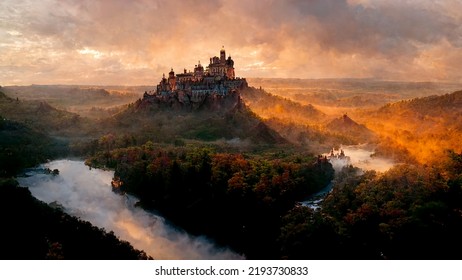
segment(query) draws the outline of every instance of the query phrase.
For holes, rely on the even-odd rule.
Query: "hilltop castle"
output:
[[[182,104],[191,104],[204,102],[209,96],[213,99],[223,99],[231,95],[236,96],[240,99],[238,90],[248,86],[245,78],[235,78],[234,63],[230,55],[227,59],[224,47],[220,51],[220,57],[215,56],[210,59],[210,64],[204,69],[200,62],[194,67],[194,71],[188,71],[184,69],[183,73],[175,74],[172,68],[167,79],[164,75],[154,91],[146,92],[144,94],[143,100],[147,100],[159,102],[164,102],[168,101],[172,102],[176,101]]]

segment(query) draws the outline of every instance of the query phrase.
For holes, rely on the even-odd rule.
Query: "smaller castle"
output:
[[[145,92],[143,99],[160,102],[161,101],[176,101],[182,104],[203,103],[207,98],[218,99],[222,99],[231,95],[239,97],[239,90],[248,86],[245,78],[241,78],[235,77],[234,62],[230,55],[227,59],[224,47],[220,51],[220,57],[215,56],[211,58],[209,65],[204,68],[200,62],[194,66],[194,71],[189,71],[185,68],[182,73],[175,74],[173,67],[166,78],[165,73],[154,91]]]
[[[329,157],[331,159],[342,159],[346,157],[345,153],[344,153],[343,149],[337,150],[336,151],[333,147],[330,152]]]

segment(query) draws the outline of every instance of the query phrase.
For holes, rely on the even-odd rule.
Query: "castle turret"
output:
[[[224,45],[220,51],[220,62],[221,64],[225,64],[226,60],[226,56],[224,47]]]
[[[226,61],[226,75],[228,78],[229,79],[234,79],[235,77],[234,67],[234,62],[231,58],[231,56],[230,55]]]

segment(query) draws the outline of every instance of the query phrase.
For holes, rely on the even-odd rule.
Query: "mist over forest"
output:
[[[102,86],[56,85],[0,86],[0,191],[12,199],[1,206],[7,229],[1,233],[3,243],[28,238],[28,234],[16,235],[17,231],[38,228],[40,233],[20,248],[9,247],[0,253],[2,259],[108,259],[109,255],[99,255],[93,250],[80,250],[72,240],[74,235],[81,234],[80,243],[85,249],[100,239],[116,259],[238,258],[257,259],[460,259],[462,212],[462,84],[435,82],[395,82],[370,79],[286,79],[252,78],[236,97],[225,102],[209,99],[188,108],[171,100],[159,102],[142,94],[153,90],[154,86]],[[65,179],[88,169],[111,170],[113,175],[100,185],[116,197],[133,196],[126,213],[109,219],[117,221],[111,224],[103,217],[88,221],[82,211],[90,208],[92,192],[77,193]],[[103,210],[109,217],[114,209],[126,206],[111,200]],[[173,230],[160,223],[153,225],[149,217],[154,214],[167,220]],[[86,163],[69,163],[53,171],[57,159],[70,159]],[[47,190],[60,185],[70,188],[61,192]],[[316,208],[302,203],[318,199]],[[182,258],[178,246],[190,249]],[[48,200],[40,203],[40,191]],[[30,179],[40,178],[41,183],[36,185]],[[31,170],[40,174],[29,178]],[[25,218],[29,212],[35,212],[34,217]],[[18,228],[18,219],[26,219]],[[91,181],[81,183],[91,188]]]

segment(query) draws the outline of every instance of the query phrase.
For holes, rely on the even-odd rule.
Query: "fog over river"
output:
[[[94,225],[115,233],[120,239],[128,241],[136,248],[144,251],[155,259],[239,259],[243,257],[226,248],[220,248],[205,238],[190,236],[186,232],[173,228],[161,217],[134,206],[136,198],[126,195],[120,195],[113,192],[110,185],[113,175],[113,171],[106,171],[98,169],[89,169],[82,161],[64,160],[57,160],[46,164],[35,170],[29,170],[26,177],[17,178],[21,185],[29,188],[33,196],[47,203],[56,202],[64,207],[65,212],[90,222]],[[44,174],[43,168],[59,169],[59,176]]]
[[[329,159],[334,168],[337,173],[344,167],[351,164],[356,167],[360,168],[364,170],[373,170],[381,172],[384,172],[390,169],[395,164],[392,160],[384,158],[378,157],[372,157],[374,150],[366,145],[358,145],[344,146],[342,145],[339,150],[334,150],[334,152],[339,152],[340,149],[343,150],[346,157],[345,159]],[[330,155],[328,153],[324,155]]]
[[[342,146],[337,150],[333,150],[335,156],[331,157],[330,158],[331,152],[322,155],[329,157],[329,161],[332,165],[336,173],[340,172],[342,168],[351,165],[362,169],[363,170],[374,170],[380,172],[385,172],[394,166],[395,163],[389,159],[377,157],[370,157],[374,154],[374,150],[366,145],[353,145],[351,146]],[[333,181],[324,188],[308,197],[307,199],[301,202],[301,205],[309,207],[316,210],[320,208],[323,201],[332,189],[334,186]],[[339,157],[340,150],[344,152],[344,157]]]

